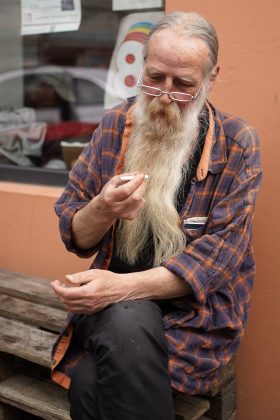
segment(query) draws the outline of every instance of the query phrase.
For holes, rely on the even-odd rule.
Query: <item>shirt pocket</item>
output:
[[[201,216],[203,217],[194,217],[188,218],[183,220],[183,228],[188,240],[191,241],[200,237],[204,234],[207,220],[207,217]]]

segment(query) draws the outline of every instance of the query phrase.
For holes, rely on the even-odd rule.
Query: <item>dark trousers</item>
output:
[[[77,420],[174,420],[174,415],[171,386],[168,371],[168,346],[163,329],[162,313],[160,308],[154,301],[140,300],[117,303],[94,315],[82,315],[76,325],[74,338],[78,341],[81,346],[89,351],[89,355],[83,359],[74,372],[69,391],[69,397],[71,409],[71,419]]]

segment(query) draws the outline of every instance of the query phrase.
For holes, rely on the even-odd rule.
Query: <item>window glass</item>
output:
[[[136,94],[136,74],[140,66],[142,46],[153,21],[157,20],[160,9],[112,11],[112,0],[103,0],[61,1],[61,13],[74,9],[77,4],[81,4],[81,21],[77,30],[70,30],[22,35],[23,14],[27,11],[26,5],[36,2],[15,0],[9,2],[0,0],[0,180],[7,179],[32,182],[43,182],[45,177],[47,183],[64,183],[72,166],[81,151],[90,140],[93,132],[99,123],[106,108],[116,105],[127,97]],[[30,14],[25,15],[31,20],[35,18]],[[130,47],[134,51],[135,57],[131,54]],[[131,65],[127,71],[125,65]]]

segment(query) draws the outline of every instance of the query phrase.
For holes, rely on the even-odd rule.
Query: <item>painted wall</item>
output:
[[[221,73],[211,100],[221,109],[243,117],[256,127],[262,140],[262,157],[265,175],[261,192],[259,197],[255,221],[255,249],[257,264],[257,273],[252,305],[246,334],[237,359],[238,377],[239,420],[275,420],[280,418],[280,407],[278,403],[280,370],[279,361],[280,339],[278,333],[280,324],[279,297],[280,293],[279,274],[280,224],[278,220],[280,209],[278,163],[280,159],[278,145],[280,120],[279,115],[279,94],[280,42],[278,21],[280,5],[277,0],[226,1],[212,0],[166,0],[167,11],[176,10],[193,10],[203,14],[214,24],[219,35],[221,46],[220,60]],[[48,279],[63,278],[64,274],[86,269],[89,265],[89,260],[78,259],[75,255],[67,253],[60,241],[56,217],[53,211],[53,205],[62,189],[0,182],[0,200],[1,206],[0,229],[1,233],[0,252],[0,267],[40,276]]]
[[[11,270],[33,275],[48,279],[63,279],[65,274],[85,270],[89,267],[90,261],[85,259],[81,259],[72,254],[68,253],[61,242],[58,230],[58,219],[54,213],[53,206],[56,199],[62,192],[61,188],[38,186],[13,183],[0,183],[0,200],[1,206],[0,229],[1,234],[0,251],[0,267]]]
[[[177,10],[195,11],[203,15],[214,24],[219,36],[221,73],[211,99],[222,110],[241,116],[256,127],[262,142],[262,161],[264,169],[264,179],[257,206],[254,230],[254,240],[257,265],[257,273],[250,316],[245,337],[237,357],[238,379],[238,420],[275,420],[280,418],[279,392],[280,360],[280,335],[280,313],[279,308],[280,280],[280,228],[279,159],[280,116],[279,101],[280,38],[279,27],[280,3],[276,0],[253,0],[249,1],[239,0],[230,1],[212,0],[166,0],[166,12]]]

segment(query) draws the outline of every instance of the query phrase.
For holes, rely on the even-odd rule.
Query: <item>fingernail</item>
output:
[[[66,279],[71,280],[69,281],[74,281],[74,276],[72,274],[69,274],[65,275]]]

